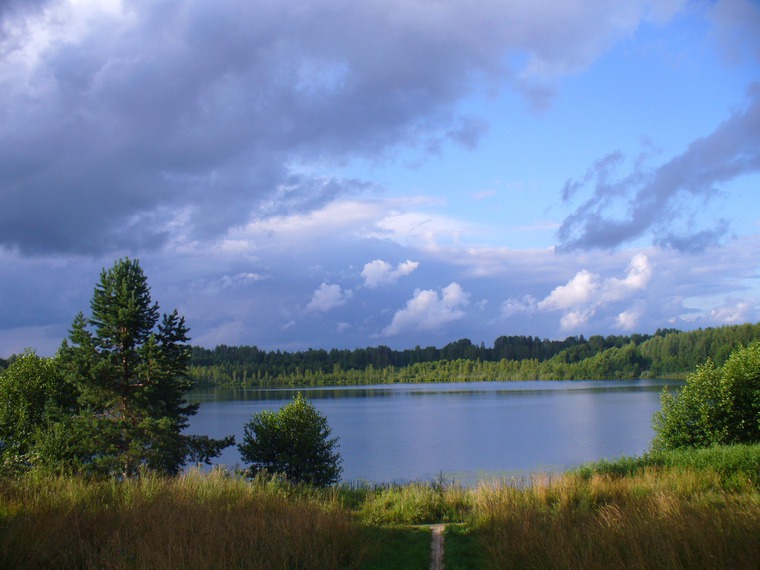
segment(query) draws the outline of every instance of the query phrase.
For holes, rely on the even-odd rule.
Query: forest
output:
[[[290,352],[277,350],[269,351],[253,346],[236,346],[220,345],[212,349],[192,346],[189,371],[194,385],[237,385],[258,386],[354,384],[507,380],[682,378],[709,359],[721,367],[733,349],[760,339],[760,323],[681,331],[676,329],[657,329],[654,334],[570,336],[561,341],[529,336],[499,336],[490,348],[464,338],[438,348],[433,346],[396,350],[383,346],[349,349],[312,349]],[[0,359],[0,371],[17,358]]]
[[[338,350],[312,349],[294,352],[268,351],[252,346],[218,346],[213,349],[192,347],[190,373],[195,384],[268,386],[289,385],[353,384],[506,380],[590,379],[633,379],[645,377],[683,377],[710,358],[718,367],[723,364],[733,349],[760,339],[760,323],[682,331],[675,329],[658,329],[655,334],[574,336],[559,341],[530,336],[499,336],[490,348],[463,338],[439,348],[431,347],[397,350],[384,346]]]

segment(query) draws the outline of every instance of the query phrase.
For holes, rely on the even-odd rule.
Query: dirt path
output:
[[[431,525],[432,534],[431,543],[431,559],[430,570],[441,570],[444,568],[443,564],[444,542],[444,533],[446,525],[443,524]]]

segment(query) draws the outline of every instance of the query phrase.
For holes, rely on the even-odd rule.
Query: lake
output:
[[[394,384],[286,389],[251,389],[207,388],[192,391],[190,400],[202,403],[197,415],[192,417],[187,432],[218,437],[234,434],[238,443],[242,441],[243,427],[253,413],[266,409],[278,409],[300,391],[327,419],[333,435],[339,437],[344,481],[399,482],[434,479],[442,473],[447,479],[469,484],[485,478],[522,475],[532,472],[557,472],[590,460],[640,454],[647,449],[653,436],[651,417],[660,407],[660,394],[684,384],[678,381],[659,380],[611,381],[538,381],[420,384]],[[214,463],[232,466],[241,464],[237,447],[228,448]]]

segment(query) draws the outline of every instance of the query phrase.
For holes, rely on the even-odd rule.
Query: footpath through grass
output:
[[[0,480],[0,568],[253,568],[370,568],[428,568],[431,531],[411,525],[450,522],[446,532],[445,563],[447,570],[493,568],[756,568],[760,555],[760,446],[740,446],[595,463],[561,476],[535,476],[529,486],[496,480],[471,489],[439,482],[398,486],[315,488],[294,486],[277,479],[245,480],[219,472],[207,474],[193,472],[171,480],[150,476],[123,482],[28,476],[20,480]]]

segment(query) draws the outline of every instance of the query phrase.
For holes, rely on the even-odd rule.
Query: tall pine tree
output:
[[[185,322],[175,311],[160,317],[158,304],[152,302],[148,282],[137,260],[118,260],[110,270],[103,270],[91,301],[91,316],[87,319],[81,312],[74,320],[68,341],[64,341],[59,357],[67,378],[78,393],[79,410],[65,426],[60,426],[47,443],[48,461],[70,470],[129,478],[146,468],[167,474],[176,474],[187,461],[206,461],[234,442],[232,437],[216,440],[203,436],[182,435],[182,430],[188,426],[188,418],[197,412],[198,404],[188,404],[184,397],[192,387],[188,372],[190,350]]]

